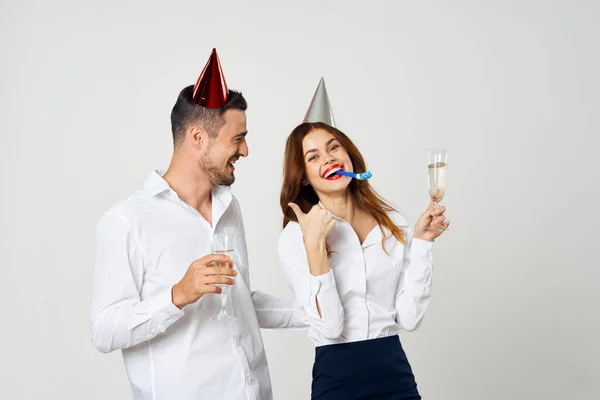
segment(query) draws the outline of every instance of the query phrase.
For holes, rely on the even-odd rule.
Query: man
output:
[[[234,163],[249,154],[246,139],[246,101],[240,93],[227,89],[215,49],[197,83],[182,90],[171,113],[174,150],[170,166],[165,173],[153,171],[143,188],[105,213],[98,224],[97,253],[92,310],[92,341],[102,353],[121,348],[134,399],[164,399],[267,400],[272,398],[268,367],[259,328],[303,328],[306,324],[302,313],[294,307],[294,302],[276,298],[250,290],[246,244],[240,206],[228,187],[234,182]],[[215,233],[231,233],[235,235],[234,251],[238,260],[234,266],[228,256],[211,254],[211,239]],[[227,308],[236,318],[224,321],[212,319],[220,309],[219,288],[217,284],[231,286]]]

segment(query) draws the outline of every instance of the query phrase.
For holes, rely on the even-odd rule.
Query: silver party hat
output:
[[[322,77],[315,92],[309,107],[307,111],[303,122],[322,122],[336,128],[334,117],[331,108],[324,79]]]

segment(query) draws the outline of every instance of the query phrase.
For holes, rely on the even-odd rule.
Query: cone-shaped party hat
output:
[[[322,122],[336,128],[332,110],[330,104],[324,79],[322,77],[315,92],[309,107],[307,111],[303,122]]]
[[[226,104],[229,93],[216,50],[214,47],[208,61],[198,79],[193,91],[193,100],[202,107],[213,109],[222,107]]]

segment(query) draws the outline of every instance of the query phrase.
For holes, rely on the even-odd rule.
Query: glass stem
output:
[[[227,298],[228,294],[229,286],[225,286],[222,290],[221,297],[221,313],[225,313],[227,312],[226,308],[227,304]]]

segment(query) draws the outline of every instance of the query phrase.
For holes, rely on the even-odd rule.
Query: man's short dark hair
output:
[[[185,136],[185,132],[189,125],[196,124],[204,128],[209,134],[213,138],[217,136],[219,130],[224,122],[222,117],[225,112],[230,109],[237,109],[243,111],[247,110],[247,103],[241,92],[230,90],[227,103],[223,107],[216,109],[210,109],[200,106],[192,100],[194,84],[184,88],[180,93],[171,113],[171,122],[173,138],[175,147],[179,146],[183,141]]]

